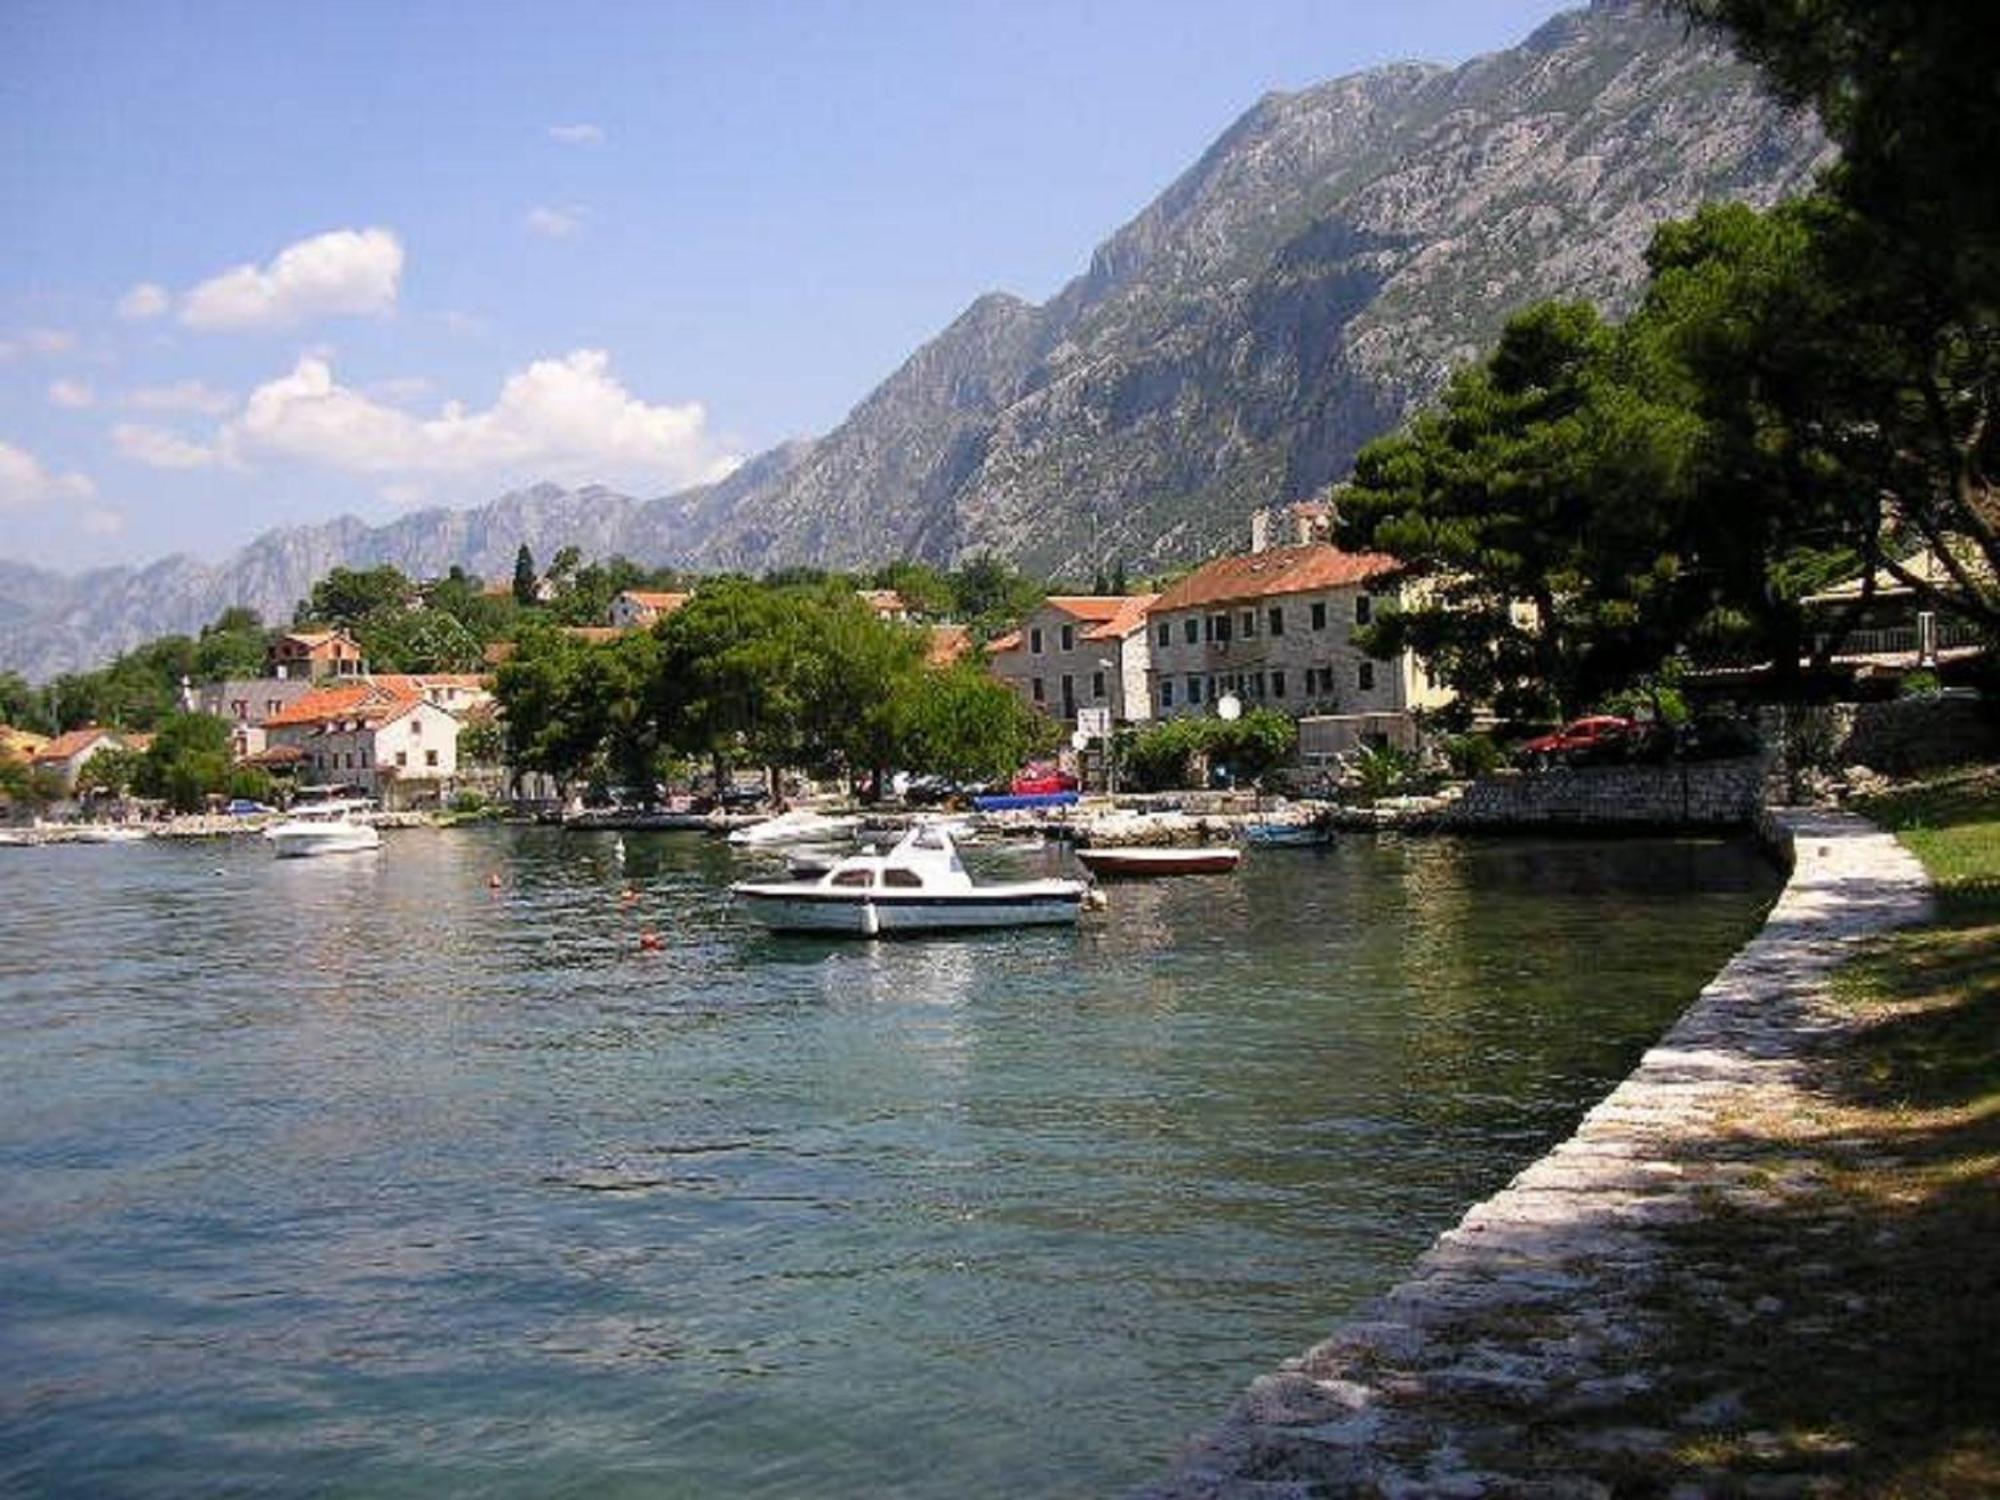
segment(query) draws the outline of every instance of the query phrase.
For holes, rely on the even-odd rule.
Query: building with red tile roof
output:
[[[343,630],[327,631],[294,631],[280,636],[270,647],[267,660],[269,674],[275,678],[304,678],[314,680],[326,677],[357,677],[366,675],[366,662],[362,647]]]
[[[618,594],[611,603],[608,614],[610,628],[620,631],[648,627],[661,618],[683,608],[692,596],[689,592],[626,590]]]
[[[1115,722],[1148,718],[1146,615],[1156,596],[1149,595],[1051,596],[1024,618],[1019,627],[987,645],[988,665],[995,676],[1015,689],[1032,708],[1073,724],[1080,708],[1108,710]]]

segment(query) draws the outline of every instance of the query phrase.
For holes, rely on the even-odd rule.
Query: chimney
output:
[[[1268,550],[1271,516],[1267,508],[1259,508],[1250,517],[1250,551],[1254,554],[1260,554]]]

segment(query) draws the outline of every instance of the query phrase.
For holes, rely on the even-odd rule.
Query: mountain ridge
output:
[[[1490,340],[1509,310],[1546,296],[1587,297],[1618,314],[1632,303],[1652,228],[1717,196],[1765,204],[1805,186],[1830,153],[1814,122],[1771,103],[1749,70],[1640,0],[1601,0],[1549,19],[1518,46],[1452,67],[1405,61],[1257,99],[1164,189],[1095,248],[1086,267],[1043,304],[989,290],[917,348],[826,434],[769,449],[717,484],[647,500],[595,487],[528,486],[470,510],[424,510],[373,528],[352,517],[267,533],[214,566],[181,557],[69,578],[0,563],[0,665],[47,676],[170,630],[192,630],[234,602],[282,619],[326,567],[391,562],[418,576],[458,565],[505,577],[523,540],[543,559],[565,543],[657,564],[753,570],[792,563],[855,567],[904,555],[947,564],[987,550],[1042,573],[1180,564],[1237,535],[1249,510],[1316,491],[1340,476],[1361,444],[1397,424]]]

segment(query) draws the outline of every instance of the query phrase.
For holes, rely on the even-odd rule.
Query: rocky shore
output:
[[[1731,1128],[1732,1117],[1754,1110],[1807,1109],[1811,1057],[1847,1023],[1825,998],[1829,976],[1862,937],[1926,918],[1931,900],[1922,867],[1888,835],[1839,812],[1779,813],[1770,831],[1793,855],[1792,875],[1760,935],[1738,953],[1627,1080],[1586,1116],[1576,1133],[1442,1235],[1408,1278],[1305,1354],[1255,1382],[1218,1429],[1193,1443],[1169,1475],[1141,1492],[1145,1500],[1305,1500],[1309,1497],[1450,1495],[1588,1500],[1644,1490],[1690,1499],[1713,1491],[1697,1471],[1662,1489],[1657,1482],[1667,1454],[1744,1423],[1733,1393],[1710,1367],[1669,1358],[1668,1296],[1728,1300],[1727,1321],[1747,1339],[1782,1340],[1793,1334],[1782,1299],[1766,1295],[1738,1305],[1727,1267],[1705,1263],[1688,1228],[1719,1212],[1781,1211],[1815,1184],[1769,1173]],[[1760,1475],[1758,1494],[1807,1494],[1810,1480],[1777,1467]]]

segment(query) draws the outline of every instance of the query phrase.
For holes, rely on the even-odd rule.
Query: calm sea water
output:
[[[1114,1494],[1147,1477],[1258,1374],[1395,1280],[1429,1238],[1567,1130],[1758,923],[1776,876],[1742,847],[1696,843],[1348,841],[1329,851],[1258,851],[1237,876],[1120,886],[1082,930],[871,944],[762,937],[733,916],[723,884],[745,866],[700,837],[494,830],[392,833],[382,856],[274,862],[260,842],[0,850],[0,1490],[72,1495],[987,1496]],[[990,856],[986,872],[1053,870],[1054,853]]]

